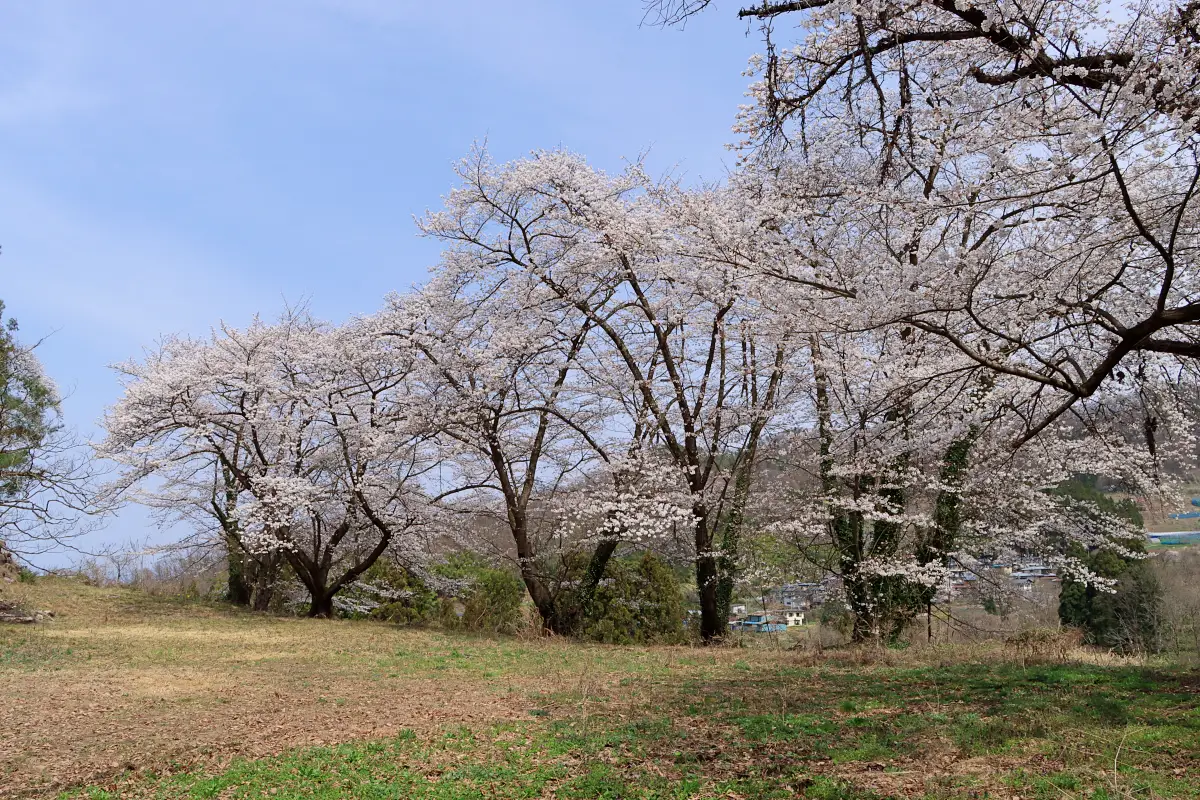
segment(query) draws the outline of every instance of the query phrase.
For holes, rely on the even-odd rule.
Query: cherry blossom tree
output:
[[[264,612],[270,607],[280,587],[284,560],[279,550],[247,550],[242,539],[242,528],[237,511],[243,495],[234,472],[216,458],[186,458],[159,465],[154,476],[148,479],[134,470],[127,470],[107,487],[107,494],[117,500],[130,497],[151,510],[153,518],[162,526],[181,524],[191,529],[189,533],[169,544],[147,547],[161,558],[168,553],[183,554],[185,561],[198,565],[224,560],[227,576],[226,598],[233,604]],[[234,465],[245,466],[252,459],[245,427],[211,430],[210,436],[221,441],[217,447]]]
[[[420,480],[431,464],[428,444],[435,424],[407,390],[412,364],[405,350],[392,348],[365,322],[333,328],[299,314],[289,314],[273,326],[256,321],[246,330],[223,328],[206,341],[169,339],[143,361],[121,365],[126,394],[105,417],[107,435],[98,452],[124,466],[120,485],[135,498],[159,504],[187,497],[192,507],[207,504],[240,549],[255,557],[278,553],[311,595],[310,616],[329,616],[334,596],[386,553],[419,567],[426,552],[423,529],[429,518]]]
[[[1109,6],[1095,2],[859,3],[840,0],[765,3],[742,9],[738,16],[762,22],[767,52],[751,66],[756,78],[738,122],[747,163],[743,177],[774,210],[763,209],[764,231],[778,238],[780,253],[767,272],[796,289],[799,302],[854,298],[855,314],[841,319],[842,328],[903,323],[942,337],[984,371],[1019,377],[1030,385],[1022,406],[1028,422],[1015,441],[1025,442],[1066,414],[1083,424],[1089,411],[1076,414],[1082,400],[1145,398],[1139,417],[1148,432],[1158,424],[1147,395],[1160,381],[1145,376],[1172,370],[1195,371],[1200,348],[1196,280],[1200,42],[1197,3],[1144,1],[1109,15]],[[707,6],[708,2],[658,3],[665,21],[676,21]],[[1135,415],[1138,404],[1122,402]]]
[[[418,292],[394,298],[377,322],[389,337],[412,349],[419,364],[419,379],[429,403],[442,409],[436,499],[443,506],[473,521],[478,529],[506,528],[517,567],[547,630],[562,634],[573,633],[618,546],[652,548],[682,515],[670,498],[648,488],[662,470],[644,451],[645,433],[618,418],[619,405],[595,390],[594,324],[518,268],[474,253],[447,252],[431,281]],[[577,558],[586,553],[586,566],[578,576]],[[477,548],[488,539],[477,534]]]
[[[730,182],[757,223],[722,231],[734,261],[779,282],[812,338],[821,470],[812,516],[792,522],[844,581],[858,639],[879,634],[879,603],[869,598],[924,582],[914,597],[930,602],[939,565],[1005,551],[1060,553],[1065,538],[1119,550],[1129,528],[1083,509],[1071,509],[1047,490],[1078,471],[1107,475],[1149,498],[1171,490],[1166,467],[1194,464],[1190,401],[1196,378],[1196,260],[1200,52],[1196,3],[1137,3],[1110,17],[1099,3],[875,3],[808,0],[750,5],[738,17],[760,22],[767,52],[751,64],[751,101],[739,113],[741,168]],[[887,340],[921,342],[923,367],[895,365],[884,375],[883,347]],[[710,5],[708,1],[651,3],[666,24],[676,24]],[[933,417],[915,411],[921,397],[961,398]]]
[[[539,294],[547,296],[578,331],[585,332],[587,392],[620,412],[608,414],[607,426],[622,426],[632,440],[642,436],[666,456],[691,496],[691,543],[701,603],[703,637],[708,641],[723,635],[737,540],[754,470],[758,444],[794,384],[793,365],[798,343],[790,336],[791,324],[759,290],[755,276],[713,249],[715,230],[739,221],[728,205],[736,199],[719,192],[686,193],[669,184],[653,184],[636,165],[612,178],[589,167],[580,157],[564,152],[545,152],[508,165],[495,165],[481,149],[460,164],[461,185],[447,197],[445,210],[426,216],[421,229],[449,245],[451,261],[526,277]]]
[[[1063,542],[1120,550],[1128,527],[1073,507],[1050,490],[1076,472],[1103,475],[1143,495],[1163,489],[1165,463],[1188,463],[1195,449],[1189,409],[1200,352],[1196,277],[1198,145],[1196,4],[1141,2],[1111,19],[1097,2],[975,3],[804,0],[749,7],[739,15],[762,23],[766,49],[737,122],[742,159],[726,185],[689,189],[649,178],[638,164],[609,176],[567,152],[545,152],[505,165],[476,150],[458,168],[459,186],[419,226],[446,248],[426,287],[391,300],[385,312],[337,331],[296,323],[221,336],[137,366],[112,438],[134,481],[183,468],[203,477],[204,493],[173,476],[166,483],[205,501],[232,490],[220,506],[248,552],[279,552],[327,605],[329,549],[352,552],[344,576],[419,522],[412,500],[427,489],[438,508],[471,521],[475,545],[498,530],[549,630],[571,631],[570,600],[593,589],[620,546],[677,548],[682,527],[696,572],[705,640],[720,637],[740,564],[742,535],[764,530],[787,537],[841,578],[859,639],[892,635],[943,588],[952,565],[982,563],[1003,553],[1039,553],[1090,581]],[[657,3],[669,23],[709,6],[704,0]],[[134,424],[137,392],[148,391],[161,410]],[[174,364],[218,364],[215,376],[203,371],[171,379]],[[564,565],[583,554],[589,564],[577,582]],[[780,47],[780,32],[793,22],[796,41]],[[219,386],[194,402],[186,387]]]
[[[1069,503],[1048,490],[1080,472],[1101,475],[1144,497],[1163,491],[1157,460],[1144,446],[1138,433],[1097,425],[1088,431],[1064,425],[1048,429],[1014,454],[1010,441],[1025,424],[1010,400],[1022,397],[1023,381],[979,374],[965,356],[939,337],[915,329],[886,328],[853,334],[812,334],[813,424],[775,442],[768,457],[777,475],[754,502],[749,513],[767,536],[791,542],[799,559],[840,577],[855,641],[896,637],[918,612],[932,613],[935,598],[948,591],[951,569],[968,569],[987,580],[986,566],[999,559],[1039,556],[1063,573],[1101,584],[1080,560],[1068,556],[1074,544],[1129,554],[1129,539],[1141,535],[1124,522]],[[1184,420],[1170,438],[1184,452],[1195,443]],[[808,473],[808,481],[795,480],[795,473]]]

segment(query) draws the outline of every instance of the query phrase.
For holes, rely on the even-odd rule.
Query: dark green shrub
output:
[[[357,582],[340,593],[335,603],[342,615],[353,618],[367,618],[407,625],[427,624],[436,618],[439,610],[438,596],[416,575],[406,568],[387,559],[380,559],[365,572]]]
[[[514,575],[506,571],[487,568],[479,573],[463,599],[463,613],[461,620],[464,627],[471,630],[513,633],[519,629],[522,617],[521,608],[526,592],[525,584]]]
[[[1162,633],[1160,624],[1162,617],[1163,591],[1156,575],[1145,561],[1127,559],[1106,550],[1089,553],[1084,559],[1090,569],[1103,577],[1114,578],[1118,581],[1115,592],[1103,591],[1094,586],[1064,578],[1060,595],[1059,616],[1063,624],[1081,629],[1085,643],[1108,648],[1121,653],[1158,653],[1162,648]]]
[[[469,553],[459,553],[451,556],[446,563],[436,568],[435,572],[440,576],[460,583],[461,587],[455,598],[444,599],[441,608],[441,622],[448,627],[460,627],[468,630],[503,633],[514,633],[520,628],[522,619],[522,604],[526,595],[526,588],[520,578],[508,571],[490,566],[480,557]]]
[[[1015,603],[1014,598],[1001,591],[986,593],[981,597],[981,605],[984,611],[989,614],[995,616],[1006,617],[1014,611]]]
[[[1087,644],[1109,648],[1122,653],[1156,653],[1162,649],[1160,623],[1162,616],[1163,591],[1157,577],[1145,560],[1125,557],[1108,549],[1095,548],[1089,552],[1074,544],[1068,552],[1082,561],[1097,576],[1117,580],[1116,592],[1102,590],[1096,586],[1064,578],[1059,598],[1059,616],[1062,624],[1080,629]],[[1056,494],[1090,504],[1096,511],[1123,519],[1139,528],[1143,525],[1140,512],[1131,500],[1116,501],[1098,490],[1095,479],[1088,476],[1079,476],[1057,487]],[[1144,553],[1144,542],[1139,538],[1123,542],[1126,548],[1137,553]]]
[[[1098,512],[1111,515],[1128,522],[1140,529],[1144,527],[1144,521],[1140,510],[1135,502],[1128,498],[1116,500],[1099,489],[1097,477],[1090,475],[1078,475],[1054,488],[1051,493],[1059,496],[1087,503]]]
[[[844,602],[836,601],[824,602],[819,608],[818,620],[822,628],[834,631],[843,636],[847,637],[851,634],[854,620],[853,615]]]
[[[581,636],[595,641],[616,644],[681,643],[685,637],[683,622],[685,612],[678,576],[668,563],[649,553],[640,556],[610,560],[604,577],[597,586],[589,602],[581,610]]]

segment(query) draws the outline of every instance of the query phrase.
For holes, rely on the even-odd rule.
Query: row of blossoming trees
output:
[[[416,570],[452,548],[495,549],[513,560],[547,629],[569,633],[614,555],[648,549],[694,563],[704,639],[719,638],[752,541],[766,536],[841,578],[856,640],[892,634],[932,602],[951,565],[1034,552],[1087,579],[1071,546],[1128,552],[1126,523],[1046,491],[1076,473],[1100,475],[1147,499],[1169,489],[1166,473],[1190,467],[1200,299],[1197,295],[1197,5],[1143,4],[1115,23],[1079,2],[879,3],[809,0],[744,9],[741,16],[767,20],[768,52],[740,120],[745,158],[723,186],[690,188],[649,177],[638,164],[611,176],[560,150],[500,165],[479,149],[458,165],[459,184],[420,228],[445,248],[424,287],[389,299],[383,311],[334,328],[300,314],[199,340],[169,340],[144,361],[125,365],[126,394],[109,415],[103,453],[126,467],[118,489],[218,533],[229,553],[231,594],[244,600],[285,561],[310,594],[312,614],[329,614],[334,596],[385,554]],[[776,23],[798,18],[798,46],[777,48]],[[703,3],[661,5],[669,17],[696,13]]]

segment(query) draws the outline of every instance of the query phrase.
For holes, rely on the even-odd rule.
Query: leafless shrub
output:
[[[1200,581],[1196,581],[1200,573],[1200,548],[1190,547],[1161,552],[1153,560],[1153,567],[1163,589],[1162,616],[1162,634],[1166,651],[1182,661],[1200,662]]]
[[[176,547],[158,549],[133,541],[81,558],[69,569],[56,572],[76,576],[93,586],[124,586],[138,589],[153,595],[207,596],[217,589],[222,575],[222,564],[218,554],[210,548],[183,549]]]
[[[1055,660],[1066,662],[1074,650],[1080,647],[1082,640],[1082,635],[1078,630],[1053,628],[1032,628],[1009,637],[1004,641],[1023,665],[1030,662],[1043,662]]]

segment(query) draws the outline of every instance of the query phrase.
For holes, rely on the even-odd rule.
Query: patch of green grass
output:
[[[852,784],[845,781],[823,777],[819,777],[802,789],[802,796],[816,800],[874,800],[879,797],[876,793],[857,788]]]
[[[556,792],[556,797],[569,798],[594,798],[598,800],[622,800],[629,798],[646,796],[642,790],[633,786],[611,766],[602,763],[591,765],[584,774],[569,781]]]
[[[803,739],[812,740],[833,737],[838,733],[840,727],[834,720],[822,715],[808,714],[799,715],[754,715],[734,718],[749,741],[756,742]]]
[[[965,754],[974,755],[1003,752],[1011,743],[1025,740],[1045,738],[1046,732],[1044,726],[1033,720],[1000,716],[982,716],[976,713],[967,713],[958,717],[949,728],[950,737]]]
[[[404,797],[449,800],[480,797],[485,788],[504,797],[532,798],[541,796],[548,782],[561,782],[567,775],[560,765],[540,759],[532,748],[488,748],[476,742],[472,732],[455,731],[438,740],[421,744],[411,733],[389,740],[301,750],[272,759],[238,761],[216,774],[189,773],[153,780],[119,782],[62,795],[66,797],[108,800],[132,795],[153,798],[329,798],[387,798]],[[459,756],[472,756],[464,762]]]
[[[795,769],[750,769],[743,772],[710,776],[691,765],[681,770],[646,769],[649,763],[614,754],[613,743],[620,740],[604,732],[593,737],[561,736],[550,730],[511,726],[492,729],[487,736],[460,730],[423,743],[410,733],[388,740],[300,750],[272,759],[238,761],[215,773],[195,772],[160,778],[131,778],[59,795],[64,800],[115,800],[119,797],[208,799],[293,798],[360,798],[367,800],[402,797],[417,800],[454,800],[483,797],[530,798],[552,796],[577,800],[649,800],[728,796],[779,798],[800,796],[855,799],[873,797],[837,780],[810,777]],[[637,731],[626,729],[627,740],[636,740]]]
[[[0,629],[0,669],[16,669],[20,670],[53,668],[69,660],[73,653],[72,648],[63,646],[49,639],[37,628],[22,627],[14,631]]]

